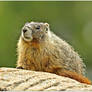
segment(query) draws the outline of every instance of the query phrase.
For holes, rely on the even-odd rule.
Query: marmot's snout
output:
[[[43,40],[45,38],[46,34],[48,31],[48,27],[46,23],[42,23],[44,24],[40,23],[39,24],[37,23],[32,22],[30,23],[26,23],[22,29],[22,38],[23,36],[24,40],[29,41],[31,41],[35,39],[36,40]]]
[[[30,28],[26,26],[24,26],[21,33],[22,34],[22,38],[27,41],[33,40],[32,39],[32,30],[28,29]]]

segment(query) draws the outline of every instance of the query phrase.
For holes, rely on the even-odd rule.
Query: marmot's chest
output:
[[[48,68],[50,64],[49,61],[50,63],[50,61],[48,56],[45,50],[44,49],[42,50],[34,48],[29,49],[31,50],[27,50],[25,54],[26,62],[27,69],[32,70],[41,71],[45,71],[47,67]]]

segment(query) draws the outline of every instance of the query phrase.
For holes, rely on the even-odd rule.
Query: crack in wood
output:
[[[57,82],[55,83],[53,83],[53,84],[46,87],[44,87],[44,89],[38,91],[42,91],[49,88],[55,86],[57,86],[61,83]]]
[[[47,79],[42,79],[30,85],[26,88],[23,90],[25,91],[31,87],[38,85],[45,81],[52,79],[50,78],[45,78]],[[54,79],[54,78],[53,77],[53,79]]]
[[[16,82],[15,82],[11,84],[9,84],[3,88],[7,88],[12,87],[12,89],[13,89],[18,86],[22,83],[26,82],[35,77],[37,75],[33,76],[32,76],[24,80],[23,80]]]

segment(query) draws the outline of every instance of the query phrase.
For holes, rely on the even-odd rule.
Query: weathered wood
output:
[[[91,85],[83,84],[69,78],[59,76],[54,74],[42,72],[39,72],[24,70],[12,68],[0,68],[0,91],[5,91],[3,90],[7,91],[5,90],[9,91],[13,90],[14,92],[14,90],[29,91],[34,91],[32,90],[39,91],[51,91],[55,90],[53,91],[60,90],[62,91],[67,90],[91,90],[92,92],[92,87]]]

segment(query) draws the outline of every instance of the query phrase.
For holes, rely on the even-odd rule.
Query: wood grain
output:
[[[90,85],[80,83],[75,80],[65,77],[59,76],[54,74],[43,72],[38,72],[26,70],[19,69],[13,68],[0,68],[0,91],[19,91],[17,90],[22,91],[56,91],[60,90],[58,91],[71,90],[88,90],[92,91],[92,86]]]

